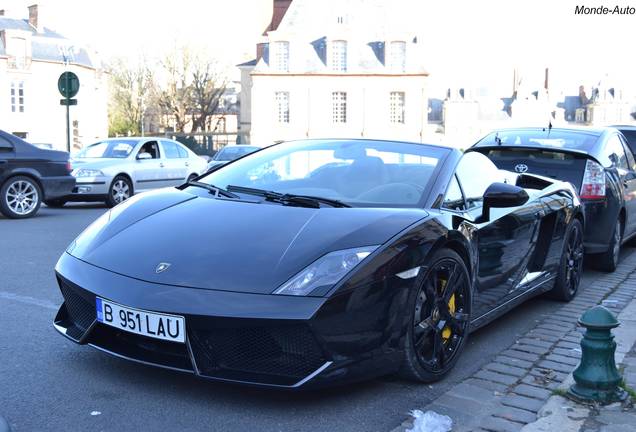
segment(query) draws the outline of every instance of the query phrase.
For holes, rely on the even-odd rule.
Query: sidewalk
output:
[[[632,347],[628,353],[617,350],[616,361],[625,381],[624,388],[631,392],[631,399],[623,403],[617,403],[605,406],[592,404],[588,405],[576,403],[559,395],[552,395],[539,412],[537,421],[527,425],[520,430],[524,432],[549,432],[553,431],[566,432],[632,432],[636,430],[636,411],[634,407],[636,383],[636,343],[632,343]],[[622,328],[623,341],[632,340],[636,334],[636,300],[633,300],[623,311],[619,316]],[[573,382],[571,374],[558,389],[558,393],[566,391]]]
[[[613,332],[617,344],[616,361],[620,368],[624,368],[624,377],[628,387],[636,389],[636,253],[631,253],[621,264],[615,273],[601,276],[577,295],[575,299],[547,317],[523,337],[476,373],[455,386],[426,407],[415,407],[425,411],[430,410],[452,417],[454,432],[477,431],[510,432],[519,431],[530,432],[605,431],[609,432],[636,431],[636,412],[633,407],[610,406],[597,408],[578,405],[559,395],[573,382],[571,375],[580,358],[580,341],[583,330],[576,322],[584,311],[597,304],[602,304],[618,316],[621,325]],[[411,417],[391,432],[405,432],[413,426]]]

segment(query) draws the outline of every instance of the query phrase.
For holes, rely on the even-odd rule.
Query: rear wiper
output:
[[[296,204],[314,208],[320,208],[320,204],[326,204],[335,207],[351,207],[350,205],[338,200],[320,197],[306,195],[286,194],[272,191],[233,185],[228,185],[228,190],[265,197],[266,200],[276,202]]]
[[[219,196],[236,199],[240,199],[240,196],[216,186],[196,181],[190,181],[186,183],[186,186],[191,186],[198,187],[206,189],[211,193],[218,197]]]

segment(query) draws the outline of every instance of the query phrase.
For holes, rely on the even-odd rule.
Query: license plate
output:
[[[129,332],[157,339],[175,342],[185,343],[185,317],[147,311],[128,307],[97,297],[96,302],[97,321],[103,324],[108,325]]]

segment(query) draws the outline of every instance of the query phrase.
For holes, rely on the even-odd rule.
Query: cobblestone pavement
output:
[[[550,410],[544,407],[549,399],[554,404],[560,403],[553,394],[562,385],[566,385],[580,358],[580,340],[583,329],[578,326],[577,320],[584,311],[597,304],[602,304],[617,315],[630,304],[636,295],[636,253],[632,253],[624,259],[616,272],[602,276],[583,290],[571,301],[538,323],[536,327],[469,378],[458,384],[427,406],[414,408],[433,411],[450,416],[453,420],[453,431],[487,431],[506,432],[532,429],[524,426],[536,422],[540,411],[542,416],[550,414]],[[614,410],[604,409],[593,411],[583,410],[578,419],[569,430],[601,431],[605,432],[636,431],[636,419],[624,430],[616,417],[633,414],[633,410],[626,413],[621,406]],[[624,360],[626,382],[632,386],[636,385],[636,354],[631,350],[636,334],[636,316],[634,316],[634,325],[616,329],[617,359]],[[413,422],[410,418],[392,432],[401,432],[410,429]],[[630,306],[631,314],[636,315],[636,308]],[[556,430],[551,427],[537,430]]]

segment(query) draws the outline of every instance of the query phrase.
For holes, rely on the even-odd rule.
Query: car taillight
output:
[[[66,167],[67,171],[70,173],[72,172],[72,168],[70,160],[68,162],[67,160]]]
[[[604,199],[606,192],[606,181],[604,168],[598,163],[588,159],[586,163],[584,176],[580,191],[580,197],[583,199]]]

